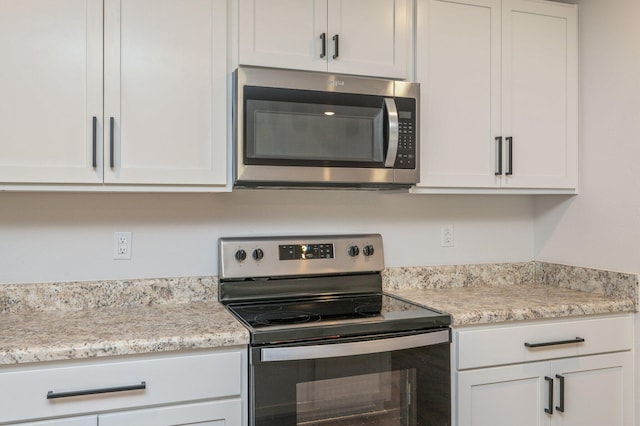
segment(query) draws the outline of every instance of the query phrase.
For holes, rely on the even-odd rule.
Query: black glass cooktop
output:
[[[320,297],[274,302],[232,304],[228,306],[232,313],[251,331],[251,344],[263,344],[310,340],[334,337],[341,337],[432,329],[450,326],[450,315],[418,305],[387,294],[327,297]]]

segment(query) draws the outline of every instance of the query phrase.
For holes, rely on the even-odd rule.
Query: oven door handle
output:
[[[399,143],[399,120],[398,113],[394,98],[385,98],[384,102],[388,117],[388,146],[385,161],[385,167],[390,168],[394,166],[396,160]]]
[[[330,344],[271,348],[265,348],[261,349],[260,356],[262,362],[289,361],[307,360],[369,354],[401,350],[433,345],[450,342],[450,332],[448,329],[439,331],[392,338],[386,338],[364,341]]]

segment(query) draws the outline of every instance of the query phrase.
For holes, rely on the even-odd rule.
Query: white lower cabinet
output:
[[[555,426],[633,426],[633,329],[630,315],[570,321],[531,323],[527,325],[462,329],[455,332],[456,361],[455,381],[457,388],[455,406],[456,424],[460,426]],[[497,360],[493,365],[489,357],[493,351]],[[547,338],[542,338],[542,333],[549,333]],[[475,353],[480,356],[476,357],[468,356]]]
[[[53,363],[0,367],[0,425],[21,424],[32,426],[119,426],[131,425],[142,426],[217,425],[236,426],[246,425],[247,352],[245,346],[195,352],[108,358],[100,361],[90,360],[57,362]]]
[[[91,416],[86,416],[67,418],[63,418],[54,420],[40,421],[34,422],[20,423],[20,426],[96,426],[97,422],[97,418],[96,414]]]
[[[98,416],[99,426],[124,426],[128,425],[145,426],[181,426],[185,425],[206,426],[220,426],[241,425],[241,401],[239,399],[230,401],[215,401],[193,404],[184,404],[177,406],[130,411],[103,415]]]

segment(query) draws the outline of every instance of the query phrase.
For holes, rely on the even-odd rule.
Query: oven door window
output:
[[[289,361],[261,362],[255,358],[260,356],[260,349],[253,349],[251,375],[253,425],[258,426],[311,425],[352,426],[358,425],[399,426],[445,426],[450,424],[450,390],[449,343],[417,348],[363,355]]]
[[[342,424],[401,425],[415,424],[416,406],[410,402],[415,399],[416,379],[416,369],[388,371],[328,379],[314,380],[296,384],[296,421],[298,425]]]
[[[380,97],[261,88],[253,90],[247,87],[245,103],[245,163],[261,165],[327,166],[340,167],[379,167],[384,163],[385,135],[384,99]]]

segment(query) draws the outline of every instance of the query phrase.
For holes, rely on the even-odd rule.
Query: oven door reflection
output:
[[[340,426],[345,425],[415,425],[415,383],[416,369],[408,369],[375,373],[298,383],[296,391],[296,403],[297,425],[313,426],[328,425]]]

